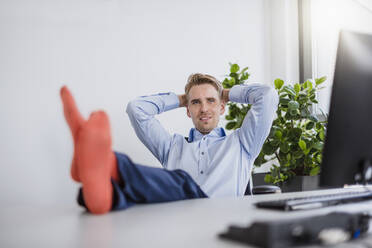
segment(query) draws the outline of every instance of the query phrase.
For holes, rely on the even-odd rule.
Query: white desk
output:
[[[364,210],[372,210],[372,201],[307,211],[295,212],[282,212],[257,209],[252,205],[255,201],[280,198],[302,194],[298,193],[286,193],[288,194],[265,195],[237,198],[211,199],[200,199],[158,204],[138,205],[127,210],[114,212],[101,216],[96,216],[88,214],[81,208],[76,205],[70,206],[36,207],[10,207],[0,209],[0,247],[62,247],[66,248],[81,247],[118,247],[122,248],[141,247],[185,247],[189,248],[200,247],[249,247],[245,245],[219,239],[217,234],[226,230],[229,224],[247,225],[257,220],[286,219],[317,214],[324,214],[336,210],[341,211],[356,212]],[[321,193],[330,193],[338,190],[328,190]],[[309,195],[317,193],[313,191],[305,193]]]

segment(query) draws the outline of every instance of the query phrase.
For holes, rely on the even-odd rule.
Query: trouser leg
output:
[[[132,162],[129,157],[124,154],[115,153],[117,160],[117,166],[120,178],[120,182],[118,182],[111,180],[114,190],[112,210],[124,209],[139,203],[154,203],[165,202],[197,198],[206,198],[207,196],[189,175],[189,174],[182,170],[177,170],[169,171],[161,168],[157,168],[139,165]],[[81,189],[78,198],[79,205],[85,206]]]

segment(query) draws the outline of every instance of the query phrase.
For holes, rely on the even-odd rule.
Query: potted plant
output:
[[[317,103],[316,96],[318,90],[322,89],[321,84],[326,80],[326,76],[313,81],[308,80],[301,84],[285,84],[283,80],[279,79],[274,80],[274,84],[279,96],[279,101],[278,108],[276,112],[277,116],[273,123],[270,133],[263,146],[259,155],[253,164],[258,167],[267,162],[275,159],[279,165],[273,163],[270,172],[265,177],[265,182],[275,184],[281,187],[283,192],[290,191],[309,190],[314,188],[317,184],[322,158],[322,152],[324,141],[327,118],[323,113],[324,120],[319,120],[316,116],[311,113],[312,106]],[[225,128],[229,130],[239,128],[246,114],[250,110],[250,105],[228,102],[228,113],[225,117],[228,122]],[[229,88],[239,84],[245,83],[249,76],[247,67],[241,70],[237,64],[230,64],[230,72],[222,82],[224,88]]]

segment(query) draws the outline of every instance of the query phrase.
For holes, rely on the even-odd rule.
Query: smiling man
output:
[[[180,169],[188,173],[205,194],[210,197],[237,196],[244,195],[250,176],[254,160],[258,155],[265,140],[269,133],[278,103],[278,97],[276,91],[271,87],[260,84],[238,85],[229,90],[223,89],[220,81],[209,75],[197,73],[190,76],[185,87],[185,94],[179,95],[172,93],[166,93],[138,98],[128,104],[127,112],[138,137],[167,170],[173,170]],[[188,139],[178,134],[170,135],[154,116],[179,107],[186,107],[188,117],[192,118],[193,123],[195,127],[190,130]],[[226,136],[224,129],[218,126],[220,116],[225,112],[225,104],[229,101],[252,104],[251,109],[246,116],[241,128]]]
[[[191,85],[189,84],[186,90],[187,94],[187,114],[190,119],[191,117],[196,129],[203,134],[207,134],[213,130],[217,126],[219,121],[219,117],[224,111],[224,105],[223,101],[221,101],[219,93],[214,87],[209,84],[194,85],[191,89]]]
[[[193,74],[189,78],[185,88],[185,94],[163,93],[150,96],[140,97],[130,102],[127,107],[127,113],[138,137],[160,162],[165,169],[145,166],[133,163],[127,155],[112,151],[112,140],[108,115],[103,111],[94,111],[87,120],[81,115],[71,94],[67,87],[62,87],[61,94],[65,118],[70,128],[74,143],[74,154],[71,166],[71,178],[81,184],[78,196],[78,203],[93,214],[102,214],[112,210],[125,209],[136,204],[173,201],[186,199],[212,197],[243,196],[249,180],[254,160],[258,155],[270,129],[278,103],[278,94],[271,87],[260,84],[254,84],[234,86],[231,90],[223,90],[220,82],[210,75],[202,74]],[[195,127],[190,130],[188,138],[178,134],[170,135],[154,116],[179,107],[186,107],[188,117],[192,118]],[[253,104],[243,122],[242,127],[226,135],[224,129],[218,126],[220,116],[225,112],[225,104],[229,101]]]

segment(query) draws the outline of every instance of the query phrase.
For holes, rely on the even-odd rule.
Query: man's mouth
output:
[[[200,117],[200,120],[203,121],[209,121],[207,120],[211,119],[211,117],[205,116],[204,117]]]

